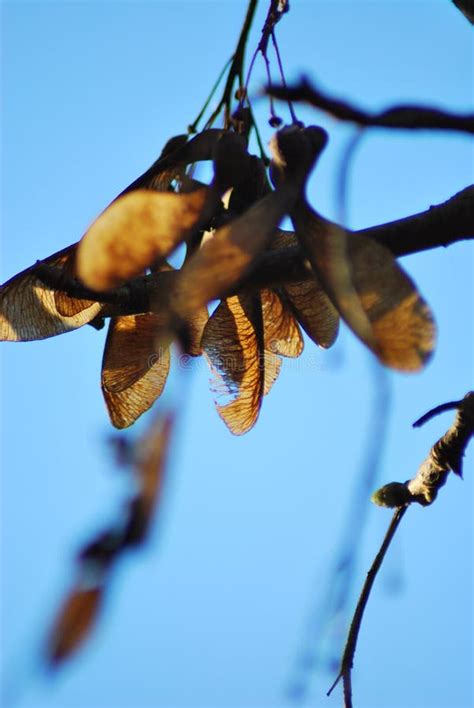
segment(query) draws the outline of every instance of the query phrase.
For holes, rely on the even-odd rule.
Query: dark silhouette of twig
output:
[[[283,85],[285,85],[284,77],[282,72],[281,61],[278,51],[274,34],[274,30],[276,25],[284,14],[289,11],[289,4],[288,0],[271,0],[269,9],[263,26],[260,40],[252,56],[249,67],[245,83],[245,90],[240,100],[242,105],[247,95],[247,91],[250,79],[256,59],[260,52],[264,60],[267,76],[268,83],[271,87],[272,83],[268,53],[268,44],[271,37],[277,53],[277,59],[280,69]],[[276,115],[272,97],[270,95],[270,123],[274,128],[281,124],[281,119]],[[290,113],[292,111],[290,106]]]
[[[474,392],[470,391],[457,403],[457,411],[454,422],[448,430],[432,447],[426,459],[420,466],[415,476],[410,480],[404,483],[395,482],[385,485],[373,494],[372,501],[378,505],[396,509],[385,538],[367,575],[351,624],[338,675],[328,692],[329,696],[342,677],[343,680],[345,708],[352,708],[351,675],[357,643],[365,609],[376,577],[392,539],[409,505],[416,502],[426,507],[435,501],[440,488],[445,484],[450,471],[462,477],[462,460],[469,441],[474,435]],[[420,419],[426,420],[436,414],[453,408],[453,402],[436,407]]]
[[[367,575],[351,624],[341,663],[340,672],[327,693],[328,697],[341,679],[343,679],[345,708],[352,708],[352,697],[351,674],[358,636],[361,626],[364,613],[375,579],[384,559],[386,553],[398,527],[408,507],[403,505],[396,510],[382,544]]]
[[[382,506],[393,507],[416,502],[424,506],[430,505],[436,498],[439,490],[445,483],[450,471],[462,478],[462,462],[465,450],[471,438],[474,434],[474,392],[471,391],[454,406],[452,402],[437,407],[417,420],[418,426],[438,413],[457,407],[457,412],[454,422],[447,432],[433,445],[427,458],[420,466],[416,475],[405,483],[393,482],[385,485],[374,493],[372,500],[377,504]]]
[[[474,114],[459,114],[435,108],[408,104],[395,106],[380,112],[367,112],[347,102],[324,93],[304,77],[299,83],[293,86],[277,86],[273,85],[266,88],[266,93],[278,99],[296,102],[305,102],[330,114],[337,119],[355,123],[361,126],[397,129],[423,129],[456,131],[474,134]]]
[[[412,424],[413,427],[420,427],[435,416],[447,411],[452,410],[459,407],[461,401],[457,400],[457,401],[448,402],[437,406],[423,415]]]
[[[280,75],[283,86],[287,86],[284,72],[283,65],[274,29],[271,34],[272,43],[274,48]],[[298,121],[292,102],[288,100],[288,107],[293,123],[298,123]]]

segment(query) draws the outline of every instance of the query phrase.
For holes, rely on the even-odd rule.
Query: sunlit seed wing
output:
[[[96,303],[94,301],[71,297],[64,292],[57,290],[54,293],[54,299],[57,311],[61,315],[67,317],[72,317],[87,309]]]
[[[282,356],[294,358],[300,356],[303,350],[304,344],[298,325],[293,315],[285,306],[280,296],[274,290],[261,290],[265,350]]]
[[[381,361],[392,368],[408,371],[418,370],[426,364],[435,347],[436,329],[433,316],[428,306],[419,293],[414,283],[399,265],[390,251],[371,239],[353,234],[349,242],[349,255],[351,260],[354,284],[357,290],[362,305],[371,323],[378,348]]]
[[[336,308],[356,334],[372,349],[376,350],[372,329],[352,283],[350,266],[347,254],[347,235],[344,229],[323,219],[308,206],[305,196],[305,184],[309,174],[327,141],[327,134],[323,129],[313,126],[303,129],[294,126],[278,131],[273,141],[274,150],[276,157],[274,178],[277,183],[290,183],[298,174],[300,179],[299,196],[290,213],[297,236],[305,252],[318,279]]]
[[[339,314],[316,279],[308,279],[308,280],[295,283],[287,283],[283,289],[290,303],[297,320],[308,336],[319,346],[323,348],[329,348],[336,340],[339,329]]]
[[[203,350],[215,377],[210,386],[216,395],[216,407],[219,414],[232,433],[240,436],[252,428],[258,417],[265,388],[269,389],[276,377],[281,360],[275,355],[269,352],[267,358],[263,349],[263,324],[260,304],[255,296],[242,295],[229,298],[221,303],[210,318],[204,331],[202,342]],[[268,362],[268,374],[264,373]]]
[[[370,322],[360,301],[352,279],[351,265],[348,254],[348,235],[346,231],[337,225],[330,222],[317,215],[307,204],[300,201],[294,209],[291,216],[297,235],[319,281],[334,305],[355,334],[378,355],[378,348]]]
[[[79,328],[94,319],[100,313],[102,306],[99,302],[79,301],[79,309],[72,307],[70,315],[60,311],[57,306],[56,297],[57,291],[44,284],[36,274],[37,263],[12,278],[0,287],[0,341],[27,341],[43,339],[64,333]],[[75,246],[65,248],[40,262],[45,265],[59,267],[65,263]],[[68,298],[73,305],[74,298]],[[60,299],[61,305],[67,301]]]
[[[180,273],[178,284],[173,299],[173,309],[180,315],[190,312],[212,300],[225,295],[240,279],[252,263],[254,259],[265,247],[285,212],[291,199],[286,199],[284,194],[275,191],[262,198],[235,220],[217,230],[212,238],[204,242],[202,246],[183,267]]]
[[[84,284],[96,291],[104,291],[115,287],[140,274],[159,258],[164,258],[169,254],[196,229],[210,218],[219,201],[215,193],[206,187],[187,194],[180,194],[139,190],[128,193],[116,200],[99,216],[86,233],[79,244],[77,256],[77,274]]]
[[[76,588],[71,591],[59,613],[48,640],[47,653],[48,662],[54,666],[66,659],[78,649],[93,629],[101,603],[103,590],[100,586],[89,589]]]
[[[56,290],[54,296],[56,307],[59,314],[69,317],[73,316],[92,306],[96,302],[89,300],[71,297],[61,290]],[[64,277],[66,281],[74,277],[74,266],[75,256],[78,244],[74,244],[70,249],[62,264]]]
[[[287,298],[298,321],[309,337],[319,346],[323,348],[329,348],[336,340],[339,328],[339,314],[321,286],[316,276],[300,282],[287,283],[282,289]],[[272,248],[275,249],[296,246],[298,241],[294,232],[278,230],[272,240]]]
[[[202,355],[202,338],[204,330],[209,318],[207,307],[201,307],[191,315],[183,320],[186,327],[186,341],[187,347],[185,353],[195,357]]]
[[[151,407],[154,402],[161,394],[165,385],[170,365],[170,356],[168,348],[157,348],[157,331],[163,323],[163,317],[155,314],[143,314],[111,318],[105,348],[102,368],[101,385],[110,418],[114,426],[118,428],[128,427],[143,413]]]

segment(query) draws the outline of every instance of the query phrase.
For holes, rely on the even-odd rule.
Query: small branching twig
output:
[[[251,74],[257,57],[260,52],[265,63],[268,85],[272,87],[272,82],[270,68],[270,62],[268,58],[268,44],[271,37],[275,49],[282,79],[283,85],[285,85],[284,75],[275,35],[275,27],[285,13],[289,11],[289,4],[288,0],[271,0],[270,5],[259,42],[251,60],[245,84],[245,89],[241,101],[246,97]],[[281,119],[275,114],[272,96],[270,94],[270,123],[274,128],[281,124]],[[294,115],[290,100],[288,101],[293,121]]]
[[[457,411],[454,422],[448,430],[432,447],[426,459],[420,466],[415,477],[404,483],[394,482],[386,485],[373,494],[372,501],[381,506],[396,508],[395,512],[381,547],[367,575],[351,624],[342,659],[339,674],[328,692],[328,696],[341,679],[343,679],[345,708],[352,708],[352,698],[351,675],[358,637],[364,613],[375,579],[384,559],[385,555],[399,525],[409,505],[415,502],[425,506],[430,505],[436,498],[439,490],[445,483],[450,471],[462,477],[462,459],[470,439],[474,436],[474,392],[470,391],[462,400],[438,406],[418,420],[414,425],[420,425],[435,415],[456,407]]]
[[[450,471],[462,477],[462,459],[470,438],[474,435],[474,392],[470,392],[460,401],[441,405],[426,414],[414,424],[418,426],[425,422],[435,415],[456,407],[457,411],[453,425],[434,445],[425,461],[421,464],[414,478],[404,483],[394,482],[386,485],[374,493],[372,500],[380,506],[393,507],[416,502],[424,506],[431,504],[436,498],[439,490],[445,483]]]
[[[457,114],[435,108],[415,105],[398,105],[377,113],[370,113],[341,100],[326,94],[313,85],[306,79],[302,79],[299,84],[293,86],[275,85],[268,86],[266,90],[267,94],[281,100],[307,103],[332,115],[337,119],[355,123],[361,126],[380,127],[396,129],[430,129],[456,131],[474,134],[474,114]]]

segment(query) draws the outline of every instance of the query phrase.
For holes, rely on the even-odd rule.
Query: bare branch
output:
[[[458,410],[453,424],[431,449],[425,461],[421,464],[415,477],[404,484],[396,482],[386,485],[373,494],[372,501],[380,506],[395,507],[395,512],[382,544],[368,573],[354,613],[341,662],[340,670],[327,695],[331,693],[342,677],[343,680],[345,708],[352,708],[352,694],[351,675],[358,637],[367,603],[376,577],[391,542],[403,517],[411,503],[416,502],[425,506],[430,504],[435,500],[439,488],[445,484],[447,476],[451,471],[462,476],[462,458],[469,441],[474,435],[474,392],[469,392],[457,405]],[[428,419],[429,415],[453,407],[453,402],[439,406],[421,419]]]
[[[367,575],[351,624],[343,655],[339,674],[327,693],[328,697],[339,682],[341,678],[343,679],[345,708],[352,708],[352,698],[351,675],[358,637],[361,626],[364,613],[375,579],[383,561],[390,544],[401,521],[408,507],[402,506],[396,510],[382,544]]]
[[[408,255],[441,246],[445,247],[460,240],[466,240],[474,238],[474,186],[471,185],[441,204],[432,206],[428,210],[408,217],[384,224],[364,229],[356,232],[375,239],[387,247],[398,257]]]
[[[423,212],[395,221],[354,232],[372,238],[389,248],[397,258],[440,246],[445,247],[455,242],[474,238],[474,186],[470,186],[441,204],[433,206]],[[36,268],[38,277],[51,288],[63,291],[71,297],[88,299],[108,305],[106,312],[101,312],[102,316],[137,314],[150,311],[150,302],[161,303],[166,291],[164,285],[170,274],[165,272],[156,273],[134,279],[117,289],[100,294],[86,288],[78,281],[67,277],[62,270],[38,261]],[[263,252],[256,258],[251,269],[231,291],[222,295],[234,295],[245,289],[259,289],[280,286],[285,283],[298,282],[311,277],[311,270],[299,247],[295,246]]]
[[[470,439],[474,436],[474,392],[470,391],[462,400],[457,403],[457,414],[451,427],[432,447],[426,460],[421,464],[415,477],[404,483],[395,482],[387,484],[375,492],[372,499],[377,505],[389,507],[396,507],[402,504],[418,503],[424,506],[430,505],[436,498],[439,490],[445,483],[450,472],[462,477],[462,462],[465,451]],[[428,420],[433,415],[453,407],[453,402],[437,407],[421,418],[417,423]]]
[[[452,0],[455,6],[461,11],[471,24],[474,24],[474,5],[473,0]]]
[[[293,86],[275,85],[266,87],[266,93],[278,99],[295,102],[305,102],[330,114],[337,119],[355,123],[361,126],[379,127],[401,129],[427,129],[457,131],[474,134],[474,114],[458,114],[435,108],[408,104],[395,106],[378,113],[369,113],[349,103],[328,95],[309,82],[305,77],[299,83]]]

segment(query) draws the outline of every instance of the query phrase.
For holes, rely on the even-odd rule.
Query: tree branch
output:
[[[471,24],[474,24],[474,7],[473,0],[452,0],[455,6],[461,11]]]
[[[382,544],[367,575],[351,624],[342,659],[340,671],[334,682],[327,693],[328,697],[342,678],[344,687],[344,700],[345,708],[352,708],[352,689],[351,674],[358,637],[367,603],[376,577],[385,557],[387,551],[399,525],[408,507],[402,506],[396,510]]]
[[[396,257],[409,255],[441,246],[446,247],[455,242],[474,238],[474,185],[471,185],[441,204],[432,206],[426,211],[388,223],[360,230],[357,233],[374,238],[392,251]]]
[[[432,447],[426,459],[420,466],[414,478],[403,484],[397,482],[386,485],[373,494],[372,501],[380,506],[395,507],[395,512],[382,544],[368,573],[354,613],[341,662],[340,670],[327,695],[331,693],[340,680],[343,679],[345,708],[352,708],[352,694],[351,675],[358,637],[367,603],[376,577],[390,544],[409,505],[416,502],[425,506],[431,504],[436,498],[438,490],[445,484],[449,471],[462,476],[462,459],[470,439],[474,436],[474,392],[470,391],[461,401],[453,403],[457,406],[457,413],[454,422],[445,434]],[[454,406],[452,402],[438,407],[424,416],[420,420],[424,421],[436,414]]]
[[[232,58],[232,61],[223,92],[222,96],[216,108],[207,122],[205,126],[210,127],[223,108],[225,108],[225,120],[226,126],[230,119],[230,107],[235,80],[239,79],[241,85],[243,85],[243,68],[245,53],[245,48],[257,6],[258,0],[249,0],[247,12],[239,37],[236,49]]]
[[[401,219],[354,232],[354,238],[360,235],[372,238],[384,245],[397,257],[404,256],[441,246],[445,247],[455,242],[474,238],[474,186],[470,186],[441,204],[433,206],[423,212]],[[63,291],[69,296],[103,303],[108,306],[101,315],[106,317],[119,315],[136,314],[149,311],[155,307],[165,304],[166,286],[173,275],[168,272],[155,273],[135,279],[115,290],[104,293],[97,293],[84,287],[79,281],[67,277],[61,269],[45,265],[39,260],[36,270],[38,277],[51,288]],[[239,293],[242,289],[257,290],[305,280],[311,276],[311,269],[298,246],[263,252],[255,261],[251,269],[231,291],[221,296],[228,296]]]
[[[460,401],[439,406],[423,416],[414,424],[418,426],[435,415],[443,412],[448,409],[457,408],[457,414],[451,427],[432,447],[427,458],[420,466],[415,477],[405,483],[393,482],[385,485],[374,493],[372,499],[377,505],[389,507],[396,507],[402,504],[418,503],[424,506],[430,505],[436,498],[439,490],[446,482],[449,473],[453,472],[462,478],[462,460],[469,441],[474,435],[474,392],[471,391]]]
[[[266,87],[266,93],[275,98],[295,102],[304,102],[331,114],[337,119],[355,123],[365,127],[379,127],[401,129],[428,129],[458,131],[474,134],[474,114],[468,114],[462,115],[439,109],[408,104],[395,106],[379,113],[369,113],[349,103],[324,93],[304,78],[294,86],[274,85]]]

